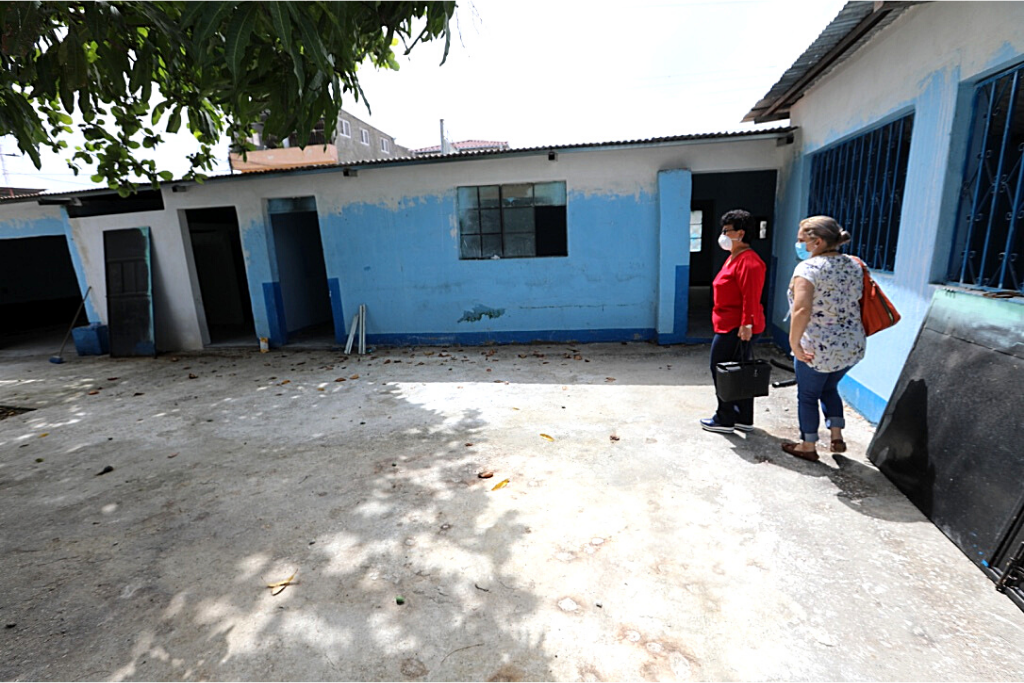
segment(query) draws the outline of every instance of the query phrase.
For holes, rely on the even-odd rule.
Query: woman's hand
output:
[[[750,341],[753,335],[752,328],[751,324],[746,326],[740,326],[738,329],[738,336],[740,340],[746,342]]]
[[[793,357],[804,363],[808,363],[813,362],[815,355],[813,351],[807,351],[799,344],[791,345]]]

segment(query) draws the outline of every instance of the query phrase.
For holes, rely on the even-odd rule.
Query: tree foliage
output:
[[[199,142],[199,151],[189,156],[188,179],[203,179],[202,171],[213,169],[214,145],[226,134],[236,149],[243,149],[254,124],[262,120],[264,135],[284,139],[294,134],[304,147],[315,124],[323,118],[327,137],[332,139],[343,96],[362,97],[357,68],[366,61],[379,68],[399,69],[393,50],[401,40],[407,54],[419,42],[444,37],[447,58],[454,2],[0,2],[0,135],[12,134],[39,169],[41,147],[65,154],[74,173],[95,164],[94,182],[104,182],[124,195],[135,190],[134,176],[154,184],[172,178],[147,153],[164,141],[160,129],[174,134],[184,123]],[[85,144],[70,150],[66,138],[76,127],[83,133]]]

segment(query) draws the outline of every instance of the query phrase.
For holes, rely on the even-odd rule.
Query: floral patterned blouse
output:
[[[851,367],[865,356],[865,333],[861,319],[860,300],[863,290],[863,271],[860,265],[845,255],[830,256],[814,256],[799,263],[794,270],[794,277],[801,277],[809,281],[814,287],[810,320],[801,340],[801,346],[814,353],[814,360],[807,365],[818,372],[828,373]],[[794,292],[792,282],[788,292],[788,300],[791,312],[794,304]]]

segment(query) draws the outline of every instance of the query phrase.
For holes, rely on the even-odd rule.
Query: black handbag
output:
[[[763,359],[754,359],[749,361],[741,360],[724,362],[716,364],[716,393],[722,401],[728,402],[765,396],[769,396],[771,365]]]

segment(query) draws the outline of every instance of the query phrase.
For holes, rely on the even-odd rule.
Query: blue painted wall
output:
[[[367,340],[374,344],[457,343],[548,341],[609,341],[653,338],[656,320],[659,206],[657,197],[643,192],[625,195],[572,192],[567,197],[568,257],[477,260],[459,260],[456,192],[402,199],[392,205],[356,203],[320,217],[328,280],[338,282],[331,289],[342,301],[332,301],[335,310],[355,311],[361,303],[367,306]]]
[[[659,253],[658,257],[659,279],[657,322],[657,336],[659,344],[682,343],[686,338],[687,328],[690,254],[689,247],[689,231],[692,189],[692,176],[688,170],[666,170],[658,173],[659,218],[658,223],[658,235]]]

